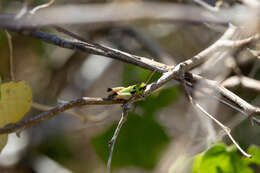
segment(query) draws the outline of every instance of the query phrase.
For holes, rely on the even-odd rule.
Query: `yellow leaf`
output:
[[[17,122],[18,121],[22,119],[24,115],[28,112],[31,106],[32,102],[32,92],[30,87],[25,81],[22,81],[18,82],[10,82],[2,84],[1,89],[0,111],[0,127],[2,127],[8,124]],[[4,136],[6,135],[1,135],[0,138],[0,152],[2,149],[7,141],[7,137]]]
[[[0,138],[0,153],[4,147],[7,143],[8,137],[8,135],[4,134],[5,135],[1,135]]]
[[[2,82],[1,75],[0,77],[0,101],[1,99],[1,86]]]

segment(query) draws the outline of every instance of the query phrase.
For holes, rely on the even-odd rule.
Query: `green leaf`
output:
[[[114,150],[112,164],[112,168],[117,168],[130,166],[134,166],[146,169],[151,169],[155,167],[160,155],[161,151],[165,148],[169,141],[169,138],[165,132],[162,126],[152,119],[146,119],[136,114],[129,113],[128,119],[122,128],[117,139]],[[96,151],[103,161],[105,162],[107,161],[109,152],[108,143],[112,136],[115,130],[117,123],[116,123],[106,131],[94,138],[92,142]]]
[[[248,166],[243,160],[241,156],[233,146],[232,147],[228,147],[221,143],[217,144],[209,149],[205,152],[196,156],[194,162],[193,166],[192,173],[240,173],[253,173],[252,169],[248,167]]]
[[[244,158],[244,162],[247,164],[256,164],[260,166],[260,148],[254,145],[253,145],[249,147],[248,152],[248,153],[252,155],[252,157],[250,158]]]
[[[192,169],[192,173],[194,173],[198,172],[198,171],[200,168],[201,162],[203,155],[204,154],[198,154],[194,159],[193,168]]]

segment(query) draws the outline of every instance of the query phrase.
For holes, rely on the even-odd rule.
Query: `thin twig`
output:
[[[260,114],[260,108],[252,105],[235,94],[227,89],[221,86],[216,82],[208,79],[203,78],[197,75],[189,73],[185,73],[185,80],[186,80],[191,83],[199,83],[207,87],[212,89],[227,99],[241,108],[249,115],[250,115],[253,113]]]
[[[31,14],[33,14],[37,11],[41,9],[46,8],[52,5],[55,1],[56,0],[50,0],[48,3],[37,6],[30,11]]]
[[[123,108],[122,115],[120,120],[117,126],[112,138],[109,143],[109,148],[110,150],[107,164],[107,168],[106,173],[110,173],[111,169],[111,165],[113,152],[116,140],[118,136],[121,129],[121,128],[127,119],[128,112],[129,108],[129,103],[127,103],[122,106]]]
[[[64,112],[74,116],[77,118],[79,118],[81,122],[85,123],[86,122],[98,122],[104,119],[105,117],[107,117],[102,114],[93,116],[87,115],[85,115],[79,111],[73,110],[74,109],[69,109],[65,111]],[[55,108],[54,106],[50,106],[41,104],[34,102],[32,104],[32,108],[42,111],[50,111],[50,110]]]
[[[217,94],[208,94],[208,93],[203,91],[198,88],[197,87],[197,91],[198,91],[207,96],[219,101],[221,103],[231,108],[236,111],[241,113],[242,114],[246,116],[246,118],[249,118],[249,115],[240,108],[236,106],[231,104],[223,99],[217,96],[215,95]],[[253,121],[257,124],[260,125],[260,120],[255,117],[253,117]]]
[[[109,148],[110,150],[107,164],[107,168],[106,173],[110,173],[111,169],[112,157],[115,143],[121,129],[121,128],[127,119],[128,112],[130,108],[130,104],[135,100],[137,96],[134,96],[134,95],[128,100],[127,101],[127,102],[122,105],[123,109],[121,118],[114,133],[112,138],[111,139],[109,143]]]
[[[114,56],[120,56],[125,58],[126,59],[132,58],[143,59],[143,61],[148,61],[148,63],[156,63],[153,65],[158,66],[158,68],[164,69],[167,67],[162,65],[164,64],[154,61],[153,58],[151,62],[150,59],[134,55],[131,56],[133,57],[126,57],[130,55],[129,53],[125,54],[125,52],[116,50],[112,48],[95,43],[90,40],[87,39],[80,36],[79,35],[67,30],[66,29],[56,25],[54,25],[53,28],[57,30],[57,31],[65,34],[80,41],[81,41],[89,46],[92,46],[98,48],[96,49],[100,49],[100,51],[109,52],[113,53],[113,55],[109,57],[114,58],[116,57]],[[156,70],[154,71],[160,71],[158,70],[160,69]],[[162,71],[160,72],[164,72],[166,71]]]
[[[192,98],[192,96],[189,90],[186,86],[185,82],[185,80],[183,84],[184,86],[186,91],[189,99],[192,105],[195,109],[200,111],[204,114],[211,119],[223,129],[228,136],[238,149],[243,155],[249,158],[251,157],[251,155],[245,152],[239,145],[232,136],[231,133],[231,129],[227,127],[219,121],[213,116],[210,114]]]
[[[17,20],[22,18],[23,17],[28,13],[28,9],[29,5],[30,5],[28,0],[27,0],[25,1],[24,1],[22,9],[15,15],[15,19]]]
[[[18,122],[13,124],[8,125],[2,128],[0,128],[0,134],[2,134],[14,132],[20,129],[28,128],[32,126],[33,125],[37,124],[53,117],[65,111],[74,107],[77,107],[87,105],[106,105],[117,104],[121,104],[125,103],[125,100],[111,100],[100,98],[87,97],[83,97],[83,98],[78,99],[67,102],[68,103],[61,104],[48,111],[44,112],[41,113],[31,118],[24,120]]]
[[[229,122],[228,121],[229,127],[233,129],[243,121],[247,118],[245,118],[240,116],[240,113],[236,114],[234,118]],[[220,140],[222,138],[224,134],[220,134],[222,133],[220,131],[219,138]],[[256,103],[258,99],[254,99],[253,102],[254,103]],[[258,124],[260,124],[260,122],[258,119]]]
[[[235,33],[236,29],[232,26],[223,34],[222,38],[221,38],[209,47],[206,49],[205,49],[198,54],[191,58],[187,60],[186,60],[185,64],[187,65],[188,70],[189,70],[204,62],[209,59],[211,54],[221,51],[226,50],[229,48],[236,48],[257,40],[260,39],[260,34],[257,34],[247,38],[246,39],[238,40],[232,41],[234,40],[226,40],[226,37],[229,37],[233,35],[232,33]],[[231,35],[229,36],[224,36],[226,35]]]
[[[9,50],[9,56],[10,54],[9,58],[10,56],[9,60],[10,66],[10,70],[11,80],[14,81],[15,81],[14,69],[13,64],[13,50],[12,37],[9,33],[9,32],[5,30],[5,31],[7,38]]]
[[[169,67],[166,65],[147,58],[134,55],[118,50],[104,46],[101,45],[96,43],[94,44],[89,42],[83,41],[78,41],[61,38],[55,35],[44,32],[38,31],[28,31],[18,29],[10,28],[8,30],[15,32],[38,39],[42,40],[48,43],[61,47],[69,49],[72,49],[97,55],[101,55],[107,57],[115,59],[135,65],[136,65],[143,68],[156,71],[162,73],[167,71]]]

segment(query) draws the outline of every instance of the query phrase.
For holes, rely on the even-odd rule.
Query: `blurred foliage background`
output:
[[[258,152],[256,161],[252,162],[251,168],[247,167],[250,163],[233,148],[220,143],[206,153],[196,156],[195,163],[192,168],[193,157],[220,140],[221,133],[218,127],[212,126],[215,136],[211,136],[209,130],[204,124],[208,122],[203,118],[199,117],[191,107],[181,87],[176,82],[171,82],[145,99],[133,105],[127,121],[120,132],[115,148],[112,163],[112,171],[121,173],[134,172],[138,173],[153,172],[198,172],[199,168],[204,168],[204,172],[215,172],[207,165],[216,164],[217,169],[212,168],[216,173],[227,172],[260,172],[259,164],[260,156]],[[99,173],[104,172],[109,151],[108,143],[112,136],[121,114],[121,105],[107,105],[105,106],[88,106],[73,109],[86,120],[82,121],[77,117],[65,113],[23,131],[20,138],[11,135],[8,145],[0,156],[0,172],[16,173],[51,172]],[[85,96],[94,97],[107,97],[106,91],[107,87],[125,86],[145,82],[151,72],[107,58],[66,49],[47,44],[39,40],[11,33],[14,50],[14,72],[17,80],[26,80],[32,88],[34,102],[45,105],[56,106],[59,100],[70,100]],[[161,23],[149,21],[132,21],[123,23],[77,26],[69,25],[65,27],[77,33],[86,38],[105,45],[141,56],[151,57],[155,59],[172,65],[191,57],[207,47],[221,36],[226,26],[222,26],[215,30],[203,24],[181,23]],[[248,120],[242,121],[242,116],[222,105],[219,105],[215,114],[220,120],[228,125],[239,119],[242,123],[237,123],[232,134],[243,148],[248,148],[251,144],[260,145],[259,126],[251,126]],[[0,74],[4,82],[10,81],[10,71],[8,46],[6,36],[3,30],[0,30]],[[254,78],[260,80],[260,70],[259,65],[255,67],[256,62],[252,55],[240,53],[246,50],[243,48],[236,53],[242,72],[246,75],[251,73]],[[10,13],[17,13],[23,6],[24,1],[20,0],[0,0],[1,12]],[[56,0],[54,5],[62,5],[96,3],[118,3],[118,0]],[[236,87],[233,91],[254,104],[259,104],[260,100],[259,93]],[[142,35],[156,46],[164,54],[160,55],[150,50],[135,33]],[[31,7],[48,2],[47,0],[27,0]],[[195,5],[191,0],[168,0],[171,2]],[[32,108],[26,117],[36,116],[40,111]],[[64,36],[49,28],[43,28],[47,32]],[[161,75],[155,74],[150,82],[156,80]],[[232,143],[225,136],[222,140],[228,144]],[[202,157],[208,159],[208,163],[201,162]],[[259,49],[260,43],[253,46]],[[227,76],[231,76],[234,72],[230,72]],[[233,0],[226,3],[233,4]],[[221,161],[219,166],[216,160]],[[242,61],[246,55],[246,61]],[[255,146],[255,151],[259,151]]]

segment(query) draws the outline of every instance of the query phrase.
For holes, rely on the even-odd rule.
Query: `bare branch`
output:
[[[110,173],[111,167],[112,157],[115,144],[117,138],[119,134],[121,128],[127,119],[128,112],[129,108],[129,102],[127,103],[122,106],[123,108],[122,115],[120,120],[114,133],[112,138],[109,143],[109,148],[110,150],[107,164],[107,168],[106,173]]]
[[[231,133],[231,129],[227,127],[219,121],[213,116],[210,114],[192,98],[190,91],[186,88],[185,83],[184,84],[184,85],[186,89],[186,91],[188,95],[188,97],[191,103],[195,109],[200,111],[204,114],[209,118],[211,119],[223,129],[228,136],[238,149],[243,155],[249,158],[251,158],[251,155],[245,152],[239,145],[232,136]]]
[[[260,34],[256,34],[252,36],[245,39],[239,40],[222,40],[218,42],[218,44],[219,48],[223,48],[221,47],[225,48],[234,47],[232,48],[237,47],[238,47],[249,43],[253,41],[255,41],[259,39],[260,39]]]
[[[84,123],[87,122],[98,122],[104,119],[106,116],[105,117],[102,113],[102,115],[97,115],[93,116],[87,115],[82,114],[80,111],[78,111],[71,109],[67,109],[69,110],[63,111],[78,118]],[[54,106],[50,106],[41,104],[34,102],[32,104],[32,108],[42,111],[50,111],[50,110],[55,108]]]
[[[221,95],[226,98],[230,101],[238,106],[246,112],[248,116],[252,115],[253,113],[258,114],[260,114],[260,108],[254,106],[250,104],[232,92],[225,88],[219,85],[217,82],[200,77],[200,76],[189,73],[186,73],[185,76],[185,80],[194,84],[197,83],[199,83],[208,87],[212,89]]]
[[[185,63],[188,67],[186,68],[190,69],[193,68],[198,65],[206,61],[210,58],[212,54],[222,51],[232,48],[236,48],[257,40],[260,39],[260,34],[257,34],[252,36],[245,39],[239,40],[230,40],[237,30],[237,27],[233,26],[230,26],[223,35],[222,37],[209,47],[206,49],[205,49],[198,54],[186,61]]]
[[[14,29],[8,29],[11,31],[20,33],[20,34],[28,36],[39,39],[51,44],[61,47],[90,53],[98,55],[102,55],[111,58],[115,59],[135,65],[139,66],[140,67],[154,71],[154,70],[161,73],[167,71],[169,67],[166,65],[152,60],[147,58],[134,55],[121,51],[111,48],[100,45],[99,44],[90,42],[86,40],[84,42],[82,41],[75,41],[58,37],[58,36],[44,32],[38,31],[33,31]],[[76,34],[74,34],[75,38]]]
[[[30,0],[25,0],[23,4],[23,6],[20,10],[15,16],[16,21],[17,20],[25,16],[28,12],[29,5],[31,5],[31,4]]]
[[[249,116],[253,113],[260,113],[260,109],[248,103],[233,93],[226,89],[222,87],[217,83],[213,81],[205,79],[200,76],[185,72],[189,71],[193,67],[208,56],[214,51],[218,50],[224,44],[220,44],[218,41],[197,55],[201,55],[194,57],[183,62],[175,66],[176,67],[166,65],[149,59],[144,57],[141,57],[107,47],[91,42],[75,34],[65,30],[62,28],[63,32],[67,32],[67,34],[81,41],[70,40],[58,37],[54,35],[39,31],[26,30],[22,30],[11,28],[7,28],[11,31],[17,32],[25,35],[40,39],[44,41],[64,48],[73,49],[94,54],[101,55],[119,60],[128,63],[136,65],[140,67],[148,69],[152,71],[156,71],[163,74],[159,80],[147,86],[146,90],[143,95],[147,96],[155,90],[171,80],[180,80],[181,76],[185,73],[185,78],[189,82],[192,84],[199,82],[203,83],[206,87],[212,88],[218,92],[223,96],[228,99],[233,103],[237,105],[245,111]],[[59,113],[64,111],[64,107],[57,106],[59,107],[54,108],[54,114],[49,115],[49,113],[43,114],[47,119],[58,114]],[[260,37],[256,36],[243,41],[235,42],[235,46],[240,46]],[[228,35],[232,35],[234,29],[230,28],[220,39],[226,38]],[[26,126],[23,124],[12,130],[14,131],[20,127]],[[233,46],[233,44],[224,45],[225,46]],[[122,103],[121,101],[116,103]],[[31,122],[27,123],[30,124]]]
[[[232,104],[217,96],[219,94],[216,94],[208,93],[202,90],[203,89],[196,88],[196,91],[198,91],[207,96],[214,99],[219,101],[221,103],[227,106],[240,113],[246,116],[247,119],[249,116],[246,112],[237,106],[236,106]],[[260,125],[260,120],[254,117],[253,118],[252,120],[257,124]]]
[[[226,88],[233,88],[241,86],[241,87],[252,90],[259,92],[260,92],[260,81],[244,76],[233,76],[229,78],[224,81],[223,81],[221,85]]]
[[[87,105],[103,105],[118,104],[122,104],[126,102],[123,100],[109,100],[101,98],[97,98],[83,97],[84,98],[77,99],[60,105],[50,110],[39,114],[29,119],[18,122],[17,123],[8,125],[2,128],[0,128],[0,134],[2,134],[14,132],[20,129],[22,129],[27,128],[46,120],[51,118],[71,108],[76,107]]]

